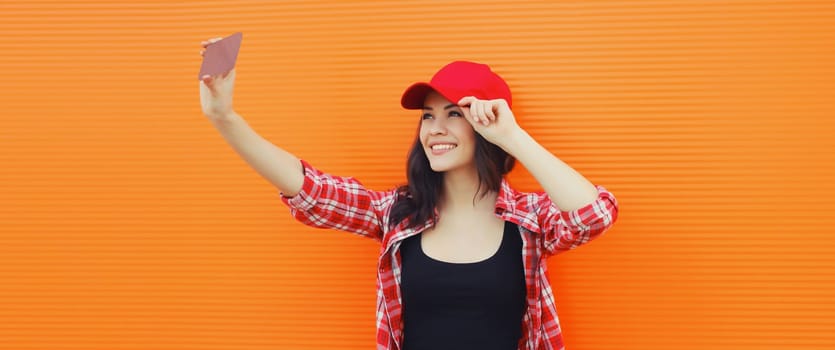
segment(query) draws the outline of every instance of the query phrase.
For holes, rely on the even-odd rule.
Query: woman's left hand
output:
[[[501,146],[501,141],[505,141],[520,130],[513,113],[504,99],[482,100],[472,96],[467,96],[458,101],[458,105],[461,106],[466,118],[474,128],[476,132],[483,136],[486,140],[494,144]]]

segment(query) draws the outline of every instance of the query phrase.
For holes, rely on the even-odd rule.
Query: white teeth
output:
[[[432,148],[434,150],[448,150],[452,149],[456,147],[456,145],[450,144],[435,144],[437,145],[433,145]]]

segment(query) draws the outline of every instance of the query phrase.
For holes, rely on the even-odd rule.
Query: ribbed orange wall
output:
[[[199,41],[240,31],[244,33],[237,69],[236,108],[262,135],[326,171],[359,178],[371,188],[382,189],[402,183],[405,153],[416,128],[417,115],[399,108],[400,93],[413,81],[424,79],[453,58],[488,62],[511,83],[519,123],[555,154],[619,196],[620,222],[599,241],[549,261],[568,349],[835,349],[835,239],[832,231],[835,188],[835,3],[828,1],[542,1],[265,2],[233,1],[117,2],[2,1],[0,9],[0,349],[372,349],[374,342],[374,276],[377,248],[374,242],[338,232],[311,230],[291,220],[276,191],[238,158],[200,112],[196,75],[200,64]],[[520,167],[510,179],[521,189],[537,189],[534,180]]]

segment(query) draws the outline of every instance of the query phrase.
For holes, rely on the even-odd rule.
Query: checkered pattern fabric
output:
[[[433,225],[431,220],[416,227],[407,228],[404,221],[389,229],[388,215],[396,197],[396,190],[376,191],[366,189],[357,179],[326,174],[302,160],[305,176],[302,190],[293,197],[281,196],[282,201],[288,205],[293,216],[302,223],[315,227],[342,230],[373,239],[381,243],[377,274],[377,306],[376,321],[378,350],[395,350],[401,348],[403,331],[400,286],[401,265],[399,247],[403,239],[419,233]],[[519,192],[511,188],[507,181],[503,180],[495,208],[497,215],[518,225],[523,239],[523,254],[527,293],[527,309],[522,322],[522,336],[518,350],[558,350],[564,347],[553,294],[547,276],[545,258],[580,246],[603,234],[617,219],[618,205],[614,196],[601,186],[597,186],[599,194],[594,202],[573,211],[560,211],[545,192],[529,193]]]

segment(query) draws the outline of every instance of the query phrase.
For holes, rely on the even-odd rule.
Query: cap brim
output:
[[[423,82],[415,83],[406,89],[402,96],[401,101],[401,105],[406,109],[421,109],[424,107],[424,103],[426,95],[431,91],[435,90],[432,86],[427,83]]]
[[[420,109],[424,108],[425,98],[428,93],[434,91],[452,103],[457,103],[461,97],[457,98],[455,96],[455,92],[449,89],[444,89],[444,91],[424,82],[418,82],[410,86],[403,94],[401,100],[401,105],[407,109]]]

